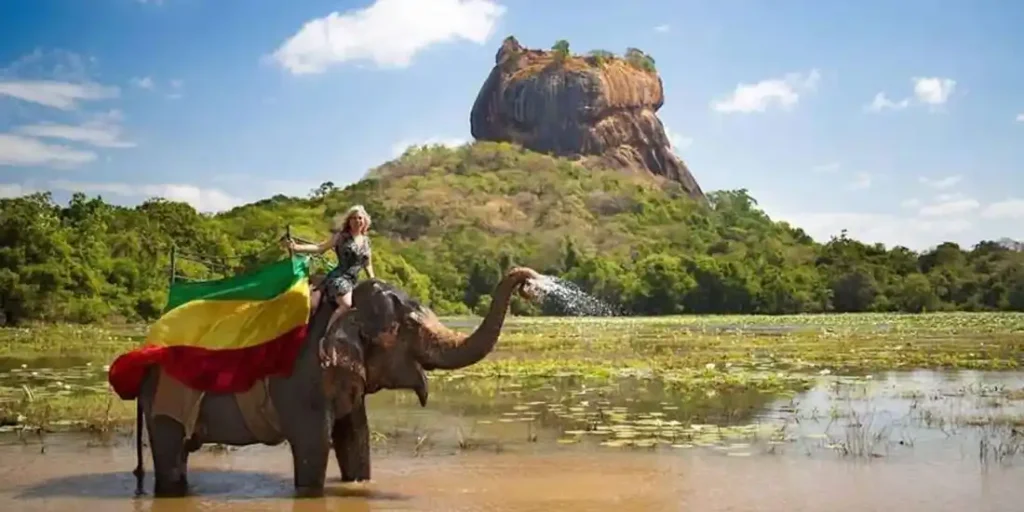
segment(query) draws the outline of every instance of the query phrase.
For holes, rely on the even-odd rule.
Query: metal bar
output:
[[[225,263],[220,263],[215,261],[203,259],[195,256],[190,253],[185,253],[179,252],[177,256],[179,258],[198,263],[214,268],[222,270],[232,270],[231,266]]]
[[[176,273],[176,245],[172,244],[170,255],[170,274],[169,281],[172,286],[175,281]]]
[[[291,228],[290,224],[286,224],[286,236],[290,243],[292,239]],[[293,251],[292,250],[290,244],[289,245],[288,250],[289,256],[290,258],[294,257]]]

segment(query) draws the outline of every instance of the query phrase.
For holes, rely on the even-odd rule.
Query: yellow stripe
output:
[[[198,300],[186,303],[166,313],[151,328],[147,338],[147,344],[167,346],[190,346],[208,349],[241,349],[260,345],[276,338],[306,323],[308,319],[310,290],[307,279],[299,279],[292,287],[282,294],[270,300],[262,301],[234,300]]]

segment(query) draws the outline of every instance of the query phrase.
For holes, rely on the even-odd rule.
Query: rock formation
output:
[[[624,58],[601,52],[593,52],[586,57],[568,55],[566,42],[563,50],[543,51],[523,48],[511,35],[504,40],[496,56],[496,64],[479,92],[471,112],[471,133],[476,140],[515,142],[531,150],[567,157],[597,158],[612,167],[643,171],[678,182],[691,197],[704,201],[703,192],[685,164],[672,152],[663,125],[655,113],[664,103],[663,84],[653,67],[653,61],[638,50],[630,49]]]

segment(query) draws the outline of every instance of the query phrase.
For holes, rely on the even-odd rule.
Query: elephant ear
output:
[[[406,316],[409,307],[402,292],[387,284],[376,280],[369,280],[361,283],[353,290],[352,299],[353,308],[358,311],[361,325],[360,330],[365,340],[377,340],[382,334],[394,332],[402,318]]]
[[[324,396],[332,405],[336,419],[345,416],[361,405],[367,378],[364,351],[359,339],[358,325],[352,316],[346,316],[341,319],[336,328],[323,339],[321,347],[322,383]]]

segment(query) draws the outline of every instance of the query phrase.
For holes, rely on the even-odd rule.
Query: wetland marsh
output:
[[[369,397],[374,450],[374,482],[355,488],[332,482],[331,496],[322,500],[290,501],[290,459],[286,447],[208,448],[196,456],[194,486],[198,496],[164,505],[131,501],[133,452],[130,436],[135,404],[117,399],[107,387],[105,367],[116,355],[142,341],[144,328],[48,327],[0,331],[0,459],[8,475],[0,479],[0,501],[30,511],[89,497],[100,510],[233,510],[411,510],[537,510],[554,506],[562,510],[667,510],[690,504],[704,510],[860,510],[898,506],[948,510],[1010,510],[1024,495],[1013,482],[1024,476],[1024,321],[1023,314],[955,313],[920,315],[818,315],[779,317],[700,317],[569,319],[510,318],[495,352],[478,364],[460,371],[431,373],[431,401],[422,409],[412,393],[385,391]],[[476,320],[455,318],[445,323],[469,330]],[[332,461],[329,476],[336,480],[337,470]]]

